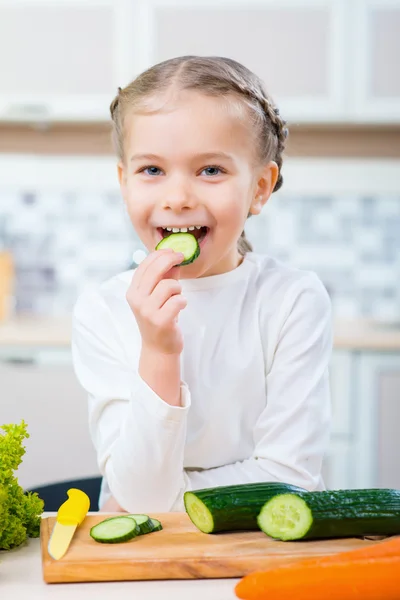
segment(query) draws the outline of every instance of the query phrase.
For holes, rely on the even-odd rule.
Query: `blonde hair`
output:
[[[253,72],[234,60],[222,57],[183,56],[164,61],[148,69],[124,88],[120,88],[110,107],[113,126],[112,131],[114,145],[119,159],[124,161],[124,123],[126,115],[141,104],[145,100],[155,95],[172,89],[185,90],[197,90],[207,95],[226,98],[234,96],[248,107],[258,142],[257,152],[259,160],[264,163],[274,160],[280,169],[274,192],[282,186],[283,180],[281,173],[282,157],[288,132],[285,121],[281,118],[278,110],[265,90],[263,83]],[[238,241],[238,248],[241,255],[253,250],[243,231]]]

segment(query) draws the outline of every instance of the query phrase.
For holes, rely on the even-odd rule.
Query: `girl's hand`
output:
[[[118,504],[113,496],[111,496],[102,506],[100,510],[102,512],[127,512]]]
[[[177,323],[179,313],[188,303],[181,293],[182,289],[178,280],[179,270],[177,266],[183,259],[183,255],[170,249],[156,251],[147,256],[136,270],[126,296],[128,302],[136,318],[142,338],[142,343],[145,348],[159,354],[180,354],[183,349],[183,338]]]

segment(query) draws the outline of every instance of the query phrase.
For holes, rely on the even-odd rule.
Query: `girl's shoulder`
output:
[[[271,256],[263,254],[251,253],[247,258],[253,265],[252,285],[254,289],[254,293],[258,296],[259,304],[264,307],[264,311],[272,315],[278,311],[287,314],[300,305],[307,305],[312,310],[327,314],[331,312],[331,301],[325,286],[317,274],[311,270],[301,269],[285,263]]]
[[[294,287],[303,288],[310,288],[327,291],[321,280],[316,273],[310,270],[302,269],[283,262],[270,255],[253,253],[247,255],[245,259],[253,264],[253,279],[259,285],[272,290],[287,290]]]
[[[111,311],[121,304],[126,305],[126,294],[134,273],[132,269],[117,274],[104,281],[86,285],[81,291],[75,303],[73,313],[74,317],[80,317],[83,319],[98,316],[99,314]]]

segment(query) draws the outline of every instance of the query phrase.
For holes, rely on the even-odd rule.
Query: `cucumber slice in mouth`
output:
[[[167,249],[171,249],[178,253],[182,253],[185,259],[177,266],[184,266],[193,263],[200,254],[200,247],[197,238],[191,233],[185,233],[181,232],[179,233],[172,233],[162,239],[156,246],[156,250]]]

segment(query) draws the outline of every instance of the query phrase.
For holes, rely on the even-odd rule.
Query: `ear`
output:
[[[271,161],[264,166],[263,165],[261,172],[258,177],[253,200],[250,206],[249,213],[255,215],[259,214],[273,192],[275,186],[279,175],[279,168],[275,161]]]

